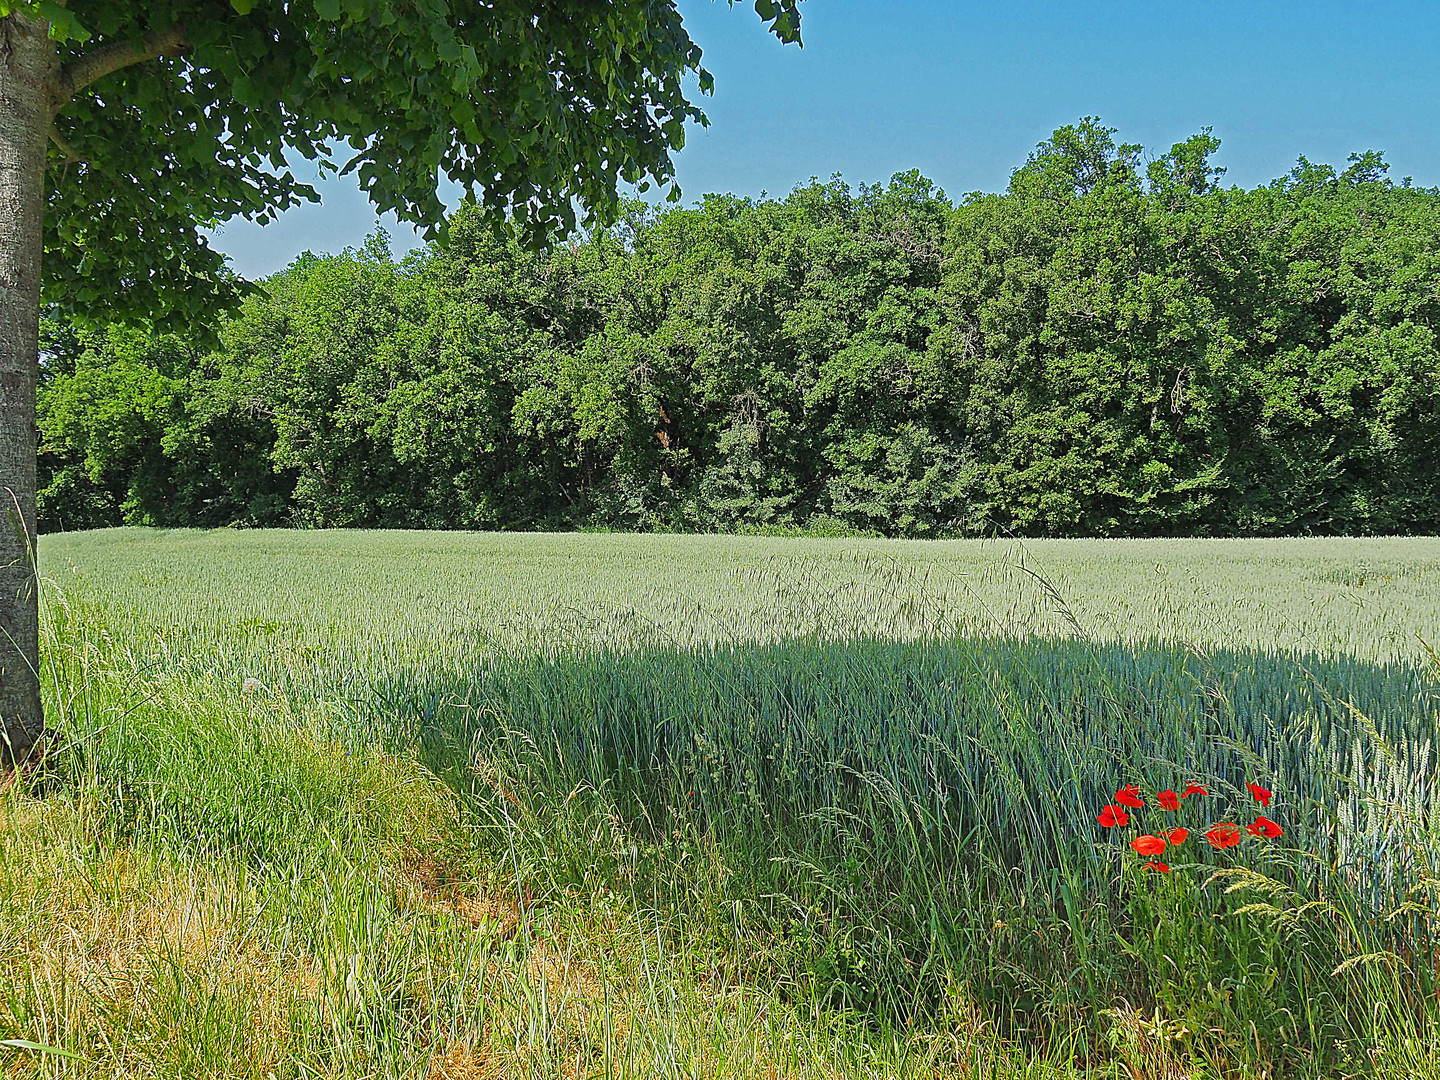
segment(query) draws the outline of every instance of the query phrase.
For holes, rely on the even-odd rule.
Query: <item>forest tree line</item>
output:
[[[272,525],[484,529],[810,530],[927,537],[1003,533],[1059,536],[1440,533],[1440,191],[1393,182],[1379,153],[1355,154],[1343,170],[1307,162],[1253,191],[1223,186],[1208,130],[1154,157],[1089,119],[1057,131],[1014,172],[1006,192],[951,199],[914,171],[875,186],[812,182],[779,199],[710,195],[688,209],[630,205],[621,224],[536,250],[488,229],[464,206],[451,218],[448,241],[395,260],[382,236],[335,256],[302,255],[207,333],[50,325],[40,394],[42,527]]]

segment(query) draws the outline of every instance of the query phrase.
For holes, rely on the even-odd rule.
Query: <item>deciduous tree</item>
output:
[[[287,163],[297,155],[356,175],[375,206],[437,233],[443,226],[437,183],[442,174],[470,189],[492,220],[510,216],[534,239],[583,218],[604,221],[615,214],[620,183],[674,185],[670,153],[682,145],[686,121],[705,122],[682,85],[693,74],[704,92],[712,83],[670,0],[76,0],[0,0],[0,484],[7,526],[0,541],[0,725],[12,758],[26,755],[40,728],[37,597],[32,544],[35,502],[37,330],[42,301],[84,313],[150,319],[206,317],[241,291],[200,230],[235,215],[263,222],[315,191],[295,178]],[[756,12],[783,41],[799,40],[798,0],[755,0]]]

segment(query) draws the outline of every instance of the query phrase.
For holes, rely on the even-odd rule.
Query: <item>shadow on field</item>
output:
[[[1261,1054],[1316,1054],[1378,1022],[1420,1022],[1434,1009],[1436,912],[1407,905],[1417,881],[1438,879],[1434,823],[1440,816],[1431,755],[1440,707],[1432,674],[1410,665],[1258,652],[1031,639],[779,644],[688,652],[671,648],[502,661],[446,679],[399,679],[377,690],[377,720],[457,792],[496,853],[541,890],[620,889],[670,924],[745,939],[790,989],[897,1018],[962,997],[1012,1033],[1090,1025],[1120,1000],[1220,1032],[1243,1029]],[[1247,824],[1260,811],[1245,788],[1252,779],[1272,789],[1283,838],[1214,852],[1199,834],[1218,819]],[[1126,829],[1103,830],[1095,817],[1123,783],[1152,792],[1199,782],[1209,790],[1170,814],[1148,805]],[[1168,853],[1173,875],[1146,874],[1127,840],[1180,824],[1193,835]]]

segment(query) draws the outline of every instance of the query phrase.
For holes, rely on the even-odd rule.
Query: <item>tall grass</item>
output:
[[[66,720],[64,767],[44,800],[10,794],[0,894],[0,971],[9,971],[0,1035],[79,1055],[16,1050],[32,1068],[199,1075],[242,1046],[255,1075],[599,1075],[914,1075],[1120,1069],[1126,1076],[1424,1074],[1436,1045],[1440,830],[1432,751],[1440,698],[1424,649],[1383,634],[1356,644],[1378,608],[1413,632],[1434,623],[1435,543],[1336,545],[1175,545],[1158,570],[1209,591],[1197,608],[1175,592],[1145,608],[1126,571],[1168,551],[1163,545],[1051,547],[1044,560],[970,545],[805,546],[816,542],[693,539],[694,575],[673,564],[689,538],[544,537],[526,587],[553,600],[531,603],[502,574],[510,538],[102,534],[41,551],[49,573],[62,552],[74,568],[49,621],[54,714]],[[1169,878],[1140,873],[1134,854],[1093,819],[1122,782],[1163,789],[1193,779],[1212,787],[1207,813],[1247,805],[1246,780],[1273,787],[1284,839],[1221,857],[1194,841]],[[112,1000],[82,985],[96,963],[63,964],[39,926],[67,924],[77,894],[104,910],[133,911],[148,888],[167,912],[199,910],[203,947],[173,925],[142,934],[135,950],[160,977]],[[1249,619],[1256,565],[1291,587],[1279,613]],[[166,1031],[200,1049],[166,1051]]]
[[[1437,985],[1437,798],[1431,770],[1437,707],[1433,683],[1415,669],[1231,651],[1200,657],[1175,648],[997,640],[795,644],[704,652],[669,650],[522,661],[462,675],[444,690],[432,683],[387,688],[388,729],[466,798],[474,816],[529,860],[523,874],[559,888],[627,888],[658,911],[717,924],[740,918],[772,946],[771,961],[799,994],[907,1021],[958,993],[1006,1032],[1047,1037],[1105,1030],[1100,1021],[1118,999],[1164,1010],[1196,1031],[1233,1033],[1240,1058],[1328,1054],[1337,1043],[1369,1043],[1381,1028],[1423,1031],[1432,1018]],[[1245,806],[1251,778],[1273,786],[1287,837],[1235,861],[1194,844],[1171,880],[1142,877],[1133,853],[1095,826],[1095,813],[1123,782],[1155,790],[1203,779],[1214,802]]]

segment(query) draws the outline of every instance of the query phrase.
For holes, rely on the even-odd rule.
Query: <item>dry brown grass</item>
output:
[[[119,1072],[150,1072],[146,1043],[185,1036],[186,1012],[175,1005],[214,1010],[234,1019],[228,1035],[245,1072],[261,1075],[285,1055],[294,1014],[314,999],[319,986],[314,964],[304,954],[278,946],[261,922],[258,898],[233,875],[204,866],[179,867],[125,848],[103,851],[88,836],[85,807],[58,800],[10,799],[0,815],[0,983],[22,990],[18,997],[30,1003],[29,1016],[21,1017],[8,1005],[3,1025],[15,1036],[48,1045],[73,1046],[77,1035],[87,1035],[104,1057],[119,1049]]]
[[[424,851],[408,845],[401,849],[397,870],[393,877],[393,898],[399,910],[426,913],[445,913],[476,930],[483,930],[500,939],[511,939],[519,932],[535,902],[533,891],[525,889],[504,892],[482,891],[457,868],[432,851]]]

